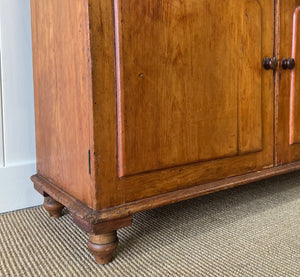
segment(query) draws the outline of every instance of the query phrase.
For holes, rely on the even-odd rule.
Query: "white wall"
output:
[[[1,96],[2,102],[0,108],[0,213],[32,206],[37,205],[42,203],[42,198],[34,189],[29,177],[35,173],[34,113],[33,96],[33,88],[31,42],[30,0],[0,0],[0,42],[1,64]]]

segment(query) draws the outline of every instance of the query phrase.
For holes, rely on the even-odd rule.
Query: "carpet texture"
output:
[[[135,215],[133,225],[118,231],[120,242],[113,262],[105,266],[97,265],[87,248],[87,235],[72,223],[70,214],[66,211],[64,216],[58,219],[50,219],[42,207],[33,208],[0,215],[0,276],[115,276],[228,276],[232,277],[237,276],[300,276],[300,173],[298,172],[254,183],[141,213]]]

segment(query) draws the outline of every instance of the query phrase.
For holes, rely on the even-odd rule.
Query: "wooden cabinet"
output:
[[[300,116],[297,108],[300,104],[297,93],[300,88],[298,66],[300,59],[297,51],[299,47],[300,1],[274,0],[162,0],[31,0],[35,99],[37,159],[37,174],[32,177],[36,189],[45,196],[44,206],[52,216],[57,217],[65,205],[72,213],[74,222],[90,234],[89,247],[99,263],[108,263],[117,244],[116,230],[131,224],[132,215],[137,212],[294,170],[300,169]],[[266,70],[265,57],[273,57],[273,70]]]

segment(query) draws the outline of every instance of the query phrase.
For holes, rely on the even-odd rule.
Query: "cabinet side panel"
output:
[[[33,55],[35,102],[37,161],[37,170],[38,174],[50,180],[64,190],[91,207],[93,206],[91,194],[91,179],[89,169],[90,132],[89,123],[89,111],[88,107],[91,90],[90,58],[89,49],[88,20],[88,0],[31,0],[32,25]]]

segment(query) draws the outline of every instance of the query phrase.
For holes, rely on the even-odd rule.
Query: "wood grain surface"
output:
[[[165,1],[163,5],[161,1],[98,1],[90,0],[91,47],[93,64],[93,88],[96,177],[96,208],[101,209],[143,198],[261,169],[273,166],[273,114],[274,110],[273,75],[271,71],[262,71],[262,59],[273,54],[274,10],[273,1],[225,1],[230,7],[215,1]]]
[[[276,40],[279,51],[280,61],[284,58],[294,57],[296,62],[295,70],[284,70],[280,67],[278,73],[278,80],[276,84],[278,101],[278,118],[276,123],[277,127],[276,136],[276,164],[283,164],[299,160],[300,158],[300,146],[299,142],[300,132],[300,127],[299,123],[300,117],[299,111],[300,107],[299,88],[300,88],[299,71],[299,65],[300,61],[299,54],[299,46],[297,42],[299,38],[299,18],[297,21],[297,11],[296,9],[300,7],[300,0],[282,0],[278,1],[279,17],[278,15],[279,24],[276,32],[277,36]]]
[[[117,54],[118,110],[119,177],[181,165],[248,153],[262,150],[262,89],[266,89],[262,84],[262,71],[261,62],[263,46],[262,38],[263,26],[261,5],[256,1],[238,1],[234,0],[222,1],[156,1],[120,0],[115,2],[116,15],[115,17]]]
[[[88,152],[90,148],[90,116],[89,99],[91,99],[91,76],[88,26],[88,2],[84,0],[31,0],[32,27],[33,55],[35,106],[37,159],[37,173],[58,184],[63,189],[88,205],[93,208],[92,193],[93,189],[91,177],[89,170]]]
[[[148,197],[272,167],[274,146],[274,98],[273,75],[271,71],[262,70],[262,59],[273,54],[274,35],[274,4],[272,0],[214,1],[137,1],[59,0],[32,0],[36,109],[38,173],[95,210],[112,207]],[[89,164],[88,157],[89,149],[91,160]]]

